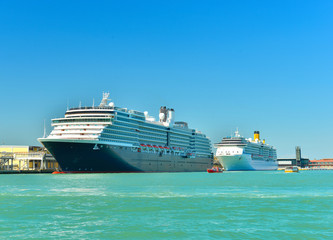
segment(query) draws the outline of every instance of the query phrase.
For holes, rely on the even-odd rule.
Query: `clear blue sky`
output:
[[[238,127],[244,136],[251,138],[254,130],[260,130],[263,138],[278,149],[278,157],[294,156],[295,145],[301,146],[304,157],[316,158],[333,157],[332,91],[333,85],[333,1],[172,1],[13,1],[0,1],[0,105],[1,109],[0,128],[0,143],[37,145],[37,137],[43,136],[43,123],[46,118],[48,133],[51,118],[64,116],[68,101],[70,106],[91,105],[93,100],[100,102],[102,91],[109,91],[116,105],[143,111],[148,110],[151,115],[158,116],[159,107],[164,104],[175,109],[176,119],[189,122],[190,127],[203,131],[215,143]]]

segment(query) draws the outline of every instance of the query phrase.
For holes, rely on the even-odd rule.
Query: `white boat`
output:
[[[273,147],[265,143],[265,140],[260,140],[260,136],[259,131],[254,131],[254,139],[247,139],[239,135],[238,129],[233,137],[224,137],[220,143],[215,144],[216,149],[217,147],[216,156],[217,158],[224,168],[224,169],[228,171],[269,170],[277,170],[278,166],[277,160],[276,149]]]

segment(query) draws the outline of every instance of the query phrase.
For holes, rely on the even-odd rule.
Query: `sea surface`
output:
[[[281,171],[270,171],[268,172],[230,172],[207,174],[209,173],[154,173],[110,174],[44,174],[0,175],[0,239],[333,239],[333,171],[302,171],[298,173],[285,173]]]

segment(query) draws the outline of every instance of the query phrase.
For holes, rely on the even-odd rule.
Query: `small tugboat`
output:
[[[207,172],[210,173],[222,173],[223,171],[221,168],[217,167],[212,167],[211,169],[207,169]]]
[[[56,171],[52,172],[52,174],[65,174],[65,172],[61,171]]]
[[[287,167],[285,168],[285,172],[288,173],[299,172],[299,168],[296,166],[290,166],[292,167]]]

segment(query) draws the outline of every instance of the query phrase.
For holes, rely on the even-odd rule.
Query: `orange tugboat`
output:
[[[224,171],[220,168],[218,167],[214,167],[210,169],[207,169],[207,172],[210,173],[221,173]]]

